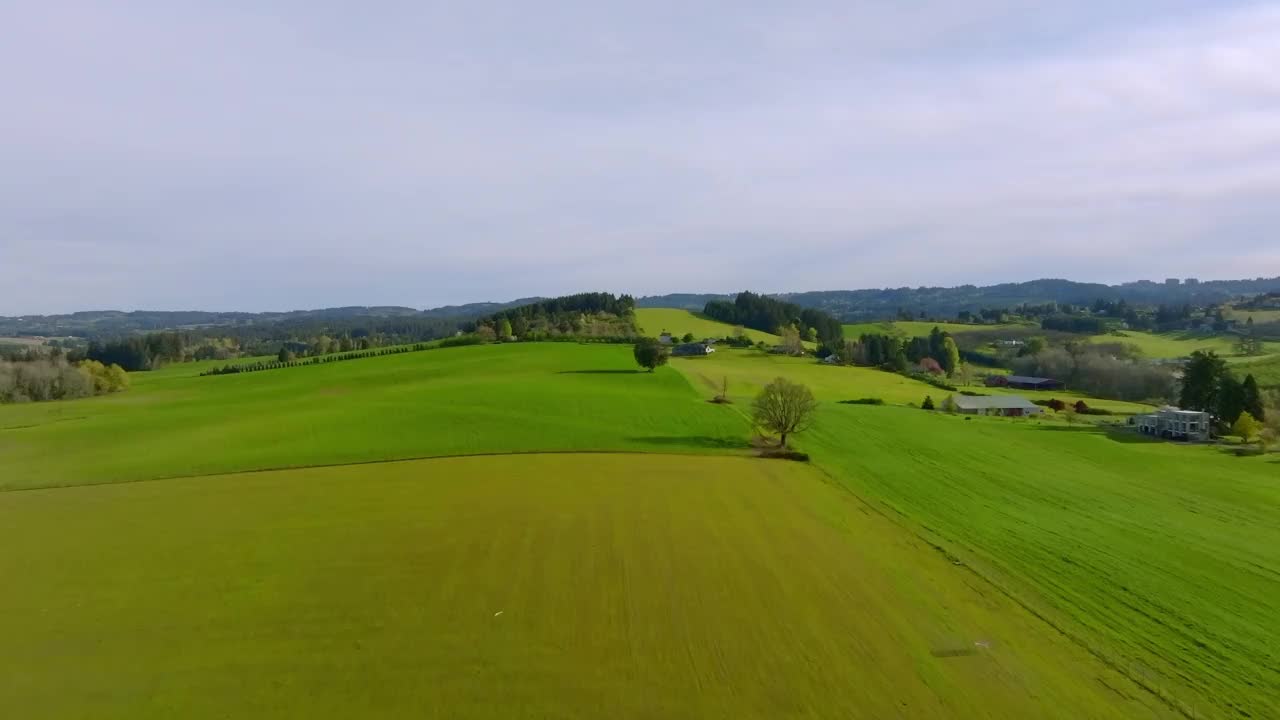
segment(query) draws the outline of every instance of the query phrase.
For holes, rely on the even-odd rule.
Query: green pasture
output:
[[[655,338],[663,332],[669,332],[678,339],[691,332],[697,340],[709,338],[722,338],[732,336],[735,326],[708,318],[700,314],[681,309],[655,308],[639,308],[635,309],[637,324],[642,333]],[[754,342],[762,341],[771,344],[779,343],[779,336],[748,328],[744,330],[746,336]]]
[[[1096,343],[1123,343],[1137,346],[1147,358],[1175,358],[1187,356],[1196,351],[1213,351],[1224,357],[1231,357],[1237,354],[1235,346],[1239,339],[1229,335],[1207,335],[1193,332],[1155,333],[1128,330],[1102,335],[1088,336],[1089,341]],[[1280,344],[1272,343],[1264,343],[1264,351],[1268,353],[1280,352]]]
[[[746,436],[739,420],[700,400],[679,373],[668,367],[651,374],[636,370],[629,346],[538,343],[460,347],[234,375],[198,377],[199,366],[177,365],[158,372],[131,374],[134,387],[125,393],[76,401],[0,406],[0,489],[83,484],[235,471],[442,455],[559,450],[622,450],[690,452],[733,452],[744,447]]]
[[[972,575],[800,463],[732,458],[615,454],[462,458],[0,493],[0,577],[12,579],[0,595],[0,707],[20,718],[508,718],[512,717],[609,718],[1144,718],[1173,716],[1153,699]]]

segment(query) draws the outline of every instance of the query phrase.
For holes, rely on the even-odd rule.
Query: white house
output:
[[[1199,441],[1208,441],[1211,437],[1211,425],[1212,419],[1208,412],[1184,410],[1171,406],[1163,406],[1155,413],[1136,416],[1133,421],[1141,433],[1163,438]]]

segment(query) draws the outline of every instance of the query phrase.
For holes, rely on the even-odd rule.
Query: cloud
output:
[[[427,305],[595,289],[653,293],[682,290],[787,290],[1004,281],[1048,275],[1109,281],[1170,275],[1255,276],[1280,269],[1280,243],[1266,242],[1280,211],[1280,5],[1074,2],[1055,9],[988,0],[976,3],[723,5],[661,3],[626,9],[588,4],[393,4],[360,13],[306,3],[260,6],[49,2],[0,10],[13,42],[0,46],[0,158],[0,288],[0,313],[115,307],[270,309],[361,303]]]

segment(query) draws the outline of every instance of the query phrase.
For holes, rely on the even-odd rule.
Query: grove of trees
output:
[[[14,403],[70,399],[121,391],[129,386],[128,376],[119,365],[104,365],[95,361],[86,361],[77,365],[70,362],[64,357],[46,357],[20,362],[0,361],[0,403]]]
[[[780,328],[794,327],[801,335],[808,335],[809,328],[814,331],[811,339],[831,348],[839,347],[843,334],[841,322],[824,311],[811,308],[802,308],[798,305],[750,292],[743,291],[731,302],[719,300],[708,301],[703,310],[704,314],[713,319],[770,333],[777,333]]]

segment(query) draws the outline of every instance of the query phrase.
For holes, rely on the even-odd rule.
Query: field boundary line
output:
[[[415,456],[332,463],[317,463],[234,470],[111,481],[9,488],[0,489],[0,494],[36,491],[46,491],[104,486],[122,485],[224,476],[230,476],[300,470],[348,467],[462,458],[539,455],[623,455],[679,457],[734,457],[748,459],[760,459],[750,453],[750,448],[743,448],[741,452],[710,453],[704,452],[648,452],[640,450],[571,449],[567,450],[521,450],[501,452],[494,451]]]
[[[844,483],[832,472],[820,463],[808,463],[838,489],[842,490],[873,511],[947,557],[959,561],[959,567],[989,586],[1051,628],[1068,641],[1084,650],[1108,667],[1151,695],[1162,704],[1189,720],[1200,720],[1200,714],[1187,708],[1181,700],[1168,696],[1150,683],[1129,672],[1122,663],[1111,658],[1082,637],[1069,631],[1063,622],[1057,621],[996,579],[989,573],[982,572],[970,562],[965,561],[941,543],[948,542],[946,538],[932,531],[921,527],[905,513],[864,497]],[[953,545],[958,545],[968,553],[973,552],[962,543],[948,541]]]

